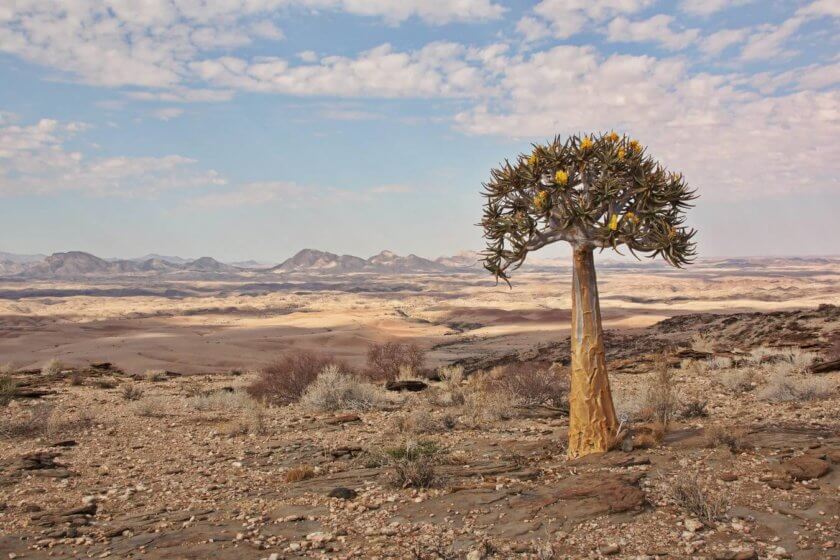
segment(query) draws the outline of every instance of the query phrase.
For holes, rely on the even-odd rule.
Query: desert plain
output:
[[[544,558],[840,558],[840,371],[815,372],[813,366],[840,358],[840,258],[701,261],[684,270],[650,266],[600,266],[598,273],[608,361],[617,411],[632,433],[629,444],[605,454],[568,461],[564,452],[567,422],[562,404],[523,400],[509,386],[485,381],[530,368],[561,377],[568,362],[571,272],[562,266],[525,269],[514,276],[512,288],[476,270],[392,274],[248,273],[185,279],[167,276],[0,280],[0,358],[8,396],[0,413],[0,553],[9,558]],[[423,367],[400,375],[423,381],[423,391],[387,391],[379,380],[361,378],[370,399],[323,407],[253,398],[247,391],[264,369],[294,351],[324,353],[354,371],[364,372],[370,344],[414,344],[425,352]],[[403,471],[423,468],[420,482]]]

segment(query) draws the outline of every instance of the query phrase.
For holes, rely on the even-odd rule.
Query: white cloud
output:
[[[180,108],[174,107],[168,107],[164,108],[161,108],[153,111],[152,114],[156,119],[164,121],[168,121],[178,117],[183,114],[184,110]]]
[[[307,10],[328,9],[359,15],[381,17],[391,23],[398,23],[414,16],[431,23],[446,23],[454,21],[481,21],[500,17],[505,9],[491,0],[456,0],[448,2],[431,2],[420,0],[260,0],[213,2],[198,2],[194,0],[153,0],[138,2],[119,0],[21,0],[0,10],[0,50],[74,77],[86,83],[111,87],[128,86],[163,89],[184,88],[191,78],[188,66],[208,53],[242,47],[257,39],[279,40],[284,36],[269,18],[283,10],[294,8]]]
[[[699,34],[698,29],[690,29],[683,31],[675,31],[671,28],[675,18],[664,14],[660,14],[644,20],[631,21],[623,17],[618,17],[609,22],[607,29],[607,37],[610,42],[649,42],[658,43],[670,50],[680,50],[685,48],[696,40]]]
[[[707,16],[731,7],[748,4],[756,0],[683,0],[680,5],[683,10],[689,13],[697,15]]]
[[[836,189],[840,184],[840,145],[836,141],[836,131],[840,125],[840,91],[803,91],[772,97],[759,95],[742,75],[692,74],[684,59],[618,55],[604,57],[591,47],[560,46],[534,55],[509,57],[498,87],[505,93],[497,99],[489,99],[456,116],[456,125],[468,133],[520,138],[548,137],[592,130],[626,132],[642,139],[665,164],[680,170],[709,197],[729,198]],[[808,76],[818,76],[816,69]]]
[[[805,17],[793,16],[779,25],[766,25],[758,27],[748,39],[741,52],[741,58],[746,61],[762,60],[792,54],[785,49],[785,43],[806,21]]]
[[[48,194],[64,191],[76,191],[95,196],[153,197],[166,190],[197,188],[225,183],[215,171],[198,169],[194,160],[176,155],[157,157],[128,157],[122,156],[88,159],[81,152],[68,149],[66,143],[87,126],[81,123],[63,123],[50,119],[43,119],[32,125],[12,124],[12,119],[4,118],[0,123],[0,195],[16,195]]]
[[[368,202],[375,198],[387,195],[408,193],[414,190],[405,185],[394,184],[356,190],[331,187],[323,188],[302,186],[293,182],[283,181],[260,181],[231,186],[218,192],[205,193],[190,199],[190,203],[197,206],[211,208],[226,208],[242,206],[255,206],[273,203],[281,203],[286,207],[310,207],[314,205],[339,204],[354,202]]]
[[[204,81],[223,88],[306,96],[324,95],[346,97],[368,96],[389,98],[404,97],[472,97],[486,93],[485,84],[495,56],[504,49],[497,45],[482,49],[470,49],[455,43],[438,42],[429,44],[417,51],[407,52],[394,51],[390,45],[385,44],[360,54],[354,58],[338,56],[324,57],[316,64],[291,65],[287,60],[278,58],[259,58],[250,61],[233,57],[225,57],[193,63],[190,68]]]
[[[745,28],[739,29],[726,29],[715,32],[703,38],[700,45],[700,49],[705,53],[709,55],[717,56],[729,47],[743,42],[749,34],[749,30]]]
[[[590,24],[603,22],[616,16],[632,14],[652,5],[656,0],[542,0],[533,8],[533,16],[525,16],[517,26],[517,30],[525,35],[526,39],[532,39],[536,36],[543,36],[548,28],[555,38],[565,39],[582,31]],[[544,27],[540,26],[541,21]]]
[[[808,16],[827,16],[840,17],[840,4],[835,0],[816,0],[798,11],[799,15]]]

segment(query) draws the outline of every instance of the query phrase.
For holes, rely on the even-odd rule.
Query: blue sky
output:
[[[481,248],[479,188],[494,165],[553,135],[612,129],[638,137],[669,168],[682,171],[702,195],[688,222],[700,230],[700,255],[838,254],[837,214],[840,209],[840,48],[840,3],[835,0],[452,0],[220,0],[204,5],[197,0],[25,0],[0,7],[0,251],[47,253],[80,248],[103,256],[135,256],[150,252],[235,259],[281,260],[305,246],[366,256],[385,248],[431,256]],[[558,246],[544,256],[564,253]]]

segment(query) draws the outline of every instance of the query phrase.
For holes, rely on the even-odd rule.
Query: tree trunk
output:
[[[618,427],[606,367],[602,328],[594,262],[593,249],[588,246],[574,246],[574,252],[571,351],[571,377],[568,457],[573,458],[597,452],[608,451]]]

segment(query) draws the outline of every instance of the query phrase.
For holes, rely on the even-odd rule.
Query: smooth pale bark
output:
[[[607,373],[593,250],[591,246],[575,246],[574,252],[571,348],[571,375],[569,435],[568,456],[572,458],[608,450],[616,434],[618,426]]]

